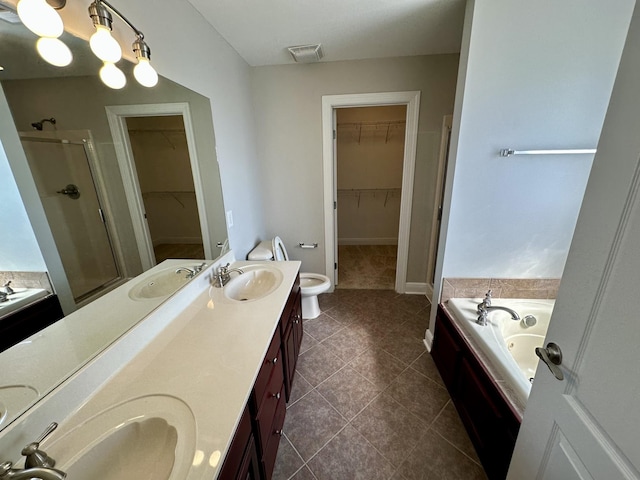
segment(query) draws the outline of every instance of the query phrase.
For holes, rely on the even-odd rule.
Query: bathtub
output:
[[[521,405],[525,405],[529,395],[538,363],[538,358],[535,354],[535,348],[543,346],[555,300],[539,299],[509,299],[497,298],[492,301],[493,305],[509,307],[517,312],[522,319],[527,315],[534,315],[538,321],[534,326],[526,327],[519,321],[512,320],[511,315],[504,311],[496,310],[489,312],[487,326],[477,325],[477,305],[483,300],[479,298],[453,298],[448,301],[447,307],[459,327],[472,341],[473,346],[482,351],[481,361],[487,360],[492,364],[488,366],[490,371],[495,372],[497,384],[506,383],[508,389],[515,394]]]

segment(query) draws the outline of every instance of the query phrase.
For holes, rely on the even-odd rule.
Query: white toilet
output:
[[[330,280],[327,276],[314,273],[300,273],[300,286],[302,306],[302,313],[303,319],[313,319],[319,316],[321,312],[318,302],[317,296],[329,290],[331,285]],[[268,260],[285,261],[289,259],[286,249],[280,237],[276,236],[273,240],[260,242],[247,256],[247,260]]]

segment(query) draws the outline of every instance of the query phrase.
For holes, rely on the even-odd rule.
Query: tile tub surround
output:
[[[10,271],[0,271],[0,285],[3,285],[9,281],[11,281],[11,287],[25,288],[44,289],[51,293],[53,292],[52,286],[48,274],[45,272],[32,272]]]
[[[444,278],[441,296],[440,303],[444,303],[451,298],[483,298],[488,290],[492,290],[492,298],[520,298],[543,299],[555,299],[557,295],[560,283],[560,279],[518,279],[496,278]]]
[[[318,480],[387,479],[408,480],[424,478],[485,479],[485,475],[469,439],[422,339],[429,320],[430,306],[426,297],[417,295],[400,295],[388,290],[338,290],[318,297],[324,313],[316,319],[306,321],[302,347],[273,479]]]

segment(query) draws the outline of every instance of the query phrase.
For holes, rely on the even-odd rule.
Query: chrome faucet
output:
[[[13,282],[10,280],[5,283],[0,291],[3,293],[7,294],[5,295],[10,295],[14,293],[14,291],[11,287],[10,284]]]
[[[0,465],[0,480],[28,480],[32,479],[49,480],[64,480],[67,476],[65,472],[49,467],[37,467],[22,469],[14,469],[11,462],[5,462]]]
[[[496,310],[500,310],[505,311],[510,314],[512,319],[516,321],[520,321],[521,319],[518,313],[514,310],[510,308],[501,306],[493,306],[491,303],[491,289],[485,295],[485,297],[479,305],[478,303],[477,310],[478,317],[476,322],[478,325],[485,326],[487,325],[487,318],[490,311]]]
[[[58,424],[53,421],[37,439],[26,446],[21,452],[25,457],[25,469],[13,468],[12,462],[5,462],[0,465],[0,480],[27,480],[31,479],[50,480],[62,480],[66,478],[66,473],[60,470],[52,468],[55,466],[55,460],[47,455],[44,451],[40,450],[39,446],[42,441],[57,428]]]
[[[192,268],[184,267],[180,267],[174,271],[177,275],[179,273],[186,272],[187,273],[186,278],[192,278],[196,275],[201,272],[204,267],[206,266],[206,262],[203,262],[199,265],[197,265]]]
[[[214,286],[220,288],[227,284],[230,279],[230,272],[236,272],[240,274],[244,274],[244,271],[238,268],[229,268],[230,264],[228,263],[223,266],[219,266],[217,272],[215,281]]]

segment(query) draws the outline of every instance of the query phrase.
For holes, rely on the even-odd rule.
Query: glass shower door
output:
[[[85,143],[65,140],[30,137],[22,137],[22,143],[59,253],[76,303],[88,298],[121,278],[120,273],[90,167]]]

